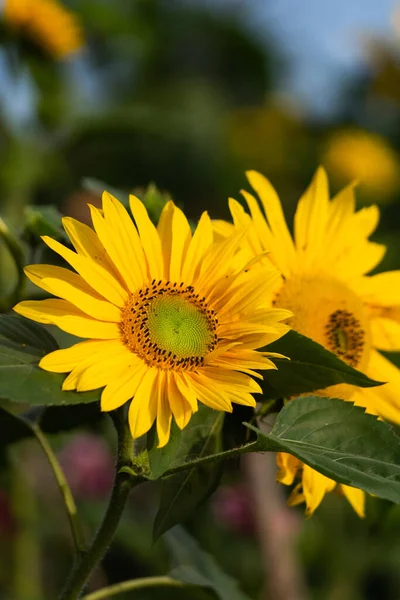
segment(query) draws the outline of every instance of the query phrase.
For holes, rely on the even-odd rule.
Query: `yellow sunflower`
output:
[[[215,231],[222,237],[248,226],[246,245],[254,255],[266,250],[270,251],[268,258],[282,274],[271,299],[272,306],[288,309],[295,314],[289,323],[294,329],[318,342],[352,366],[362,371],[375,380],[389,382],[381,387],[362,389],[347,385],[340,385],[317,391],[319,395],[348,399],[372,413],[400,424],[400,404],[398,398],[400,386],[400,371],[378,351],[400,350],[400,270],[370,276],[366,275],[379,264],[385,252],[385,247],[367,240],[379,222],[379,211],[375,205],[356,211],[355,207],[354,184],[347,187],[330,200],[326,172],[320,168],[298,204],[294,220],[294,239],[289,232],[277,193],[267,179],[255,171],[248,172],[247,176],[250,184],[259,197],[263,211],[255,197],[246,191],[242,191],[250,213],[249,215],[236,200],[229,200],[234,225],[218,221],[214,225]],[[287,454],[278,454],[278,481],[291,485],[297,475],[302,479],[289,500],[293,504],[305,501],[309,515],[317,508],[326,493],[335,487],[336,483]],[[359,515],[364,515],[364,492],[341,484],[339,491],[343,492]]]
[[[63,58],[81,48],[84,42],[82,28],[76,15],[64,7],[56,0],[5,0],[4,11],[4,18],[15,30],[22,30],[56,59]]]
[[[58,266],[34,265],[26,268],[26,274],[33,283],[60,298],[21,302],[14,309],[17,313],[36,321],[57,326],[70,334],[89,339],[71,347],[50,353],[41,360],[40,367],[51,372],[68,373],[62,389],[82,391],[102,388],[101,409],[109,412],[130,400],[129,421],[133,439],[145,434],[157,420],[159,447],[168,443],[172,416],[181,429],[187,425],[199,401],[216,410],[232,412],[232,402],[252,406],[256,405],[252,394],[261,392],[260,385],[252,378],[261,376],[253,369],[275,369],[268,353],[255,350],[277,339],[289,329],[280,322],[292,314],[285,310],[262,308],[262,300],[269,287],[275,285],[279,275],[275,269],[264,270],[264,280],[260,286],[258,271],[238,249],[245,232],[241,231],[221,242],[214,242],[212,224],[207,214],[203,214],[193,235],[185,215],[171,200],[164,206],[157,229],[152,223],[142,202],[131,195],[130,206],[135,223],[120,202],[105,191],[101,211],[90,205],[94,230],[71,218],[63,218],[63,226],[77,252],[46,236],[42,237],[46,244],[70,264],[76,272]]]

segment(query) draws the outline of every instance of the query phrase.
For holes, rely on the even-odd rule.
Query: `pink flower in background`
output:
[[[74,436],[61,451],[59,455],[60,461],[72,491],[76,497],[88,500],[100,500],[109,494],[113,483],[114,473],[114,461],[107,444],[99,437],[93,434],[85,433],[81,433]]]
[[[250,496],[243,484],[239,483],[238,484],[228,485],[220,487],[213,496],[211,505],[215,520],[220,524],[236,533],[243,535],[252,535],[255,531],[254,514]]]

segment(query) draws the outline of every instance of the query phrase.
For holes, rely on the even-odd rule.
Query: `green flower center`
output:
[[[157,347],[181,358],[187,358],[193,356],[205,356],[213,339],[207,315],[196,306],[178,295],[167,295],[157,297],[149,303],[148,312],[148,326],[151,342],[155,343]]]
[[[140,356],[148,365],[165,369],[184,370],[192,370],[204,364],[204,357],[215,348],[218,342],[217,330],[218,322],[215,311],[208,306],[205,298],[198,295],[192,286],[153,280],[150,285],[131,295],[121,313],[120,329],[122,342],[133,352]]]

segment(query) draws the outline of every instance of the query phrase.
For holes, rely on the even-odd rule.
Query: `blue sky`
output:
[[[291,66],[290,76],[281,82],[281,90],[299,100],[301,105],[321,115],[329,115],[335,108],[335,99],[341,83],[344,78],[363,64],[361,37],[366,34],[396,38],[391,19],[396,7],[400,7],[400,0],[216,0],[187,0],[219,10],[231,10],[232,4],[237,5],[248,19],[249,23],[261,39],[272,36],[284,55],[289,58]],[[29,83],[25,77],[12,82],[5,71],[3,62],[0,57],[0,97],[3,101],[3,106],[17,122],[27,117],[29,113],[32,94]],[[0,11],[4,1],[0,0]]]
[[[334,107],[335,93],[341,80],[355,69],[360,68],[364,61],[361,40],[362,36],[369,34],[395,39],[395,35],[392,18],[397,7],[400,11],[400,1],[394,0],[256,0],[250,4],[253,25],[262,37],[269,30],[284,53],[291,60],[292,68],[290,80],[285,83],[285,91],[295,92],[305,104],[310,105],[319,112],[328,112]],[[398,39],[400,50],[400,32]]]

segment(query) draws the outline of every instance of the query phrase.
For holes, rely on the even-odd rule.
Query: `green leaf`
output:
[[[342,361],[335,355],[319,344],[295,331],[291,330],[284,336],[264,349],[282,354],[291,360],[273,358],[278,370],[269,370],[264,376],[263,389],[265,399],[289,397],[325,388],[333,385],[345,383],[362,387],[371,387],[381,385],[381,382],[374,381],[361,372],[356,370]]]
[[[20,402],[35,405],[52,405],[88,403],[98,401],[100,397],[100,390],[89,392],[82,392],[62,391],[61,386],[66,375],[55,373],[50,373],[39,368],[38,363],[43,356],[57,349],[57,343],[48,331],[41,326],[26,319],[14,316],[0,315],[0,397],[16,402]]]
[[[25,209],[25,215],[26,221],[24,237],[28,237],[26,235],[33,234],[37,239],[44,235],[48,235],[54,237],[67,239],[61,223],[62,215],[53,205],[44,205],[40,206],[27,206]]]
[[[171,430],[169,442],[162,448],[157,448],[158,440],[155,427],[152,428],[147,437],[148,454],[150,471],[149,479],[158,479],[170,468],[178,452],[181,440],[181,431],[176,424],[175,420],[173,420]]]
[[[267,434],[250,425],[247,426],[258,434],[257,441],[249,446],[249,451],[280,451],[289,453],[328,477],[338,482],[363,489],[365,491],[385,499],[400,503],[400,440],[391,426],[372,415],[364,413],[364,409],[344,400],[313,396],[304,396],[288,402],[279,414],[271,432]]]
[[[165,536],[165,541],[174,563],[177,565],[170,573],[170,577],[192,584],[212,588],[217,594],[219,600],[249,600],[249,597],[240,590],[236,581],[228,575],[224,573],[212,555],[208,554],[200,548],[197,542],[181,527],[177,527]]]
[[[221,465],[217,462],[211,462],[207,464],[189,468],[164,478],[161,483],[161,489],[160,506],[155,519],[153,534],[155,540],[169,529],[178,523],[185,521],[215,488],[219,481],[221,473]],[[182,432],[179,450],[174,461],[170,466],[175,467],[183,464],[193,458],[198,458],[217,453],[221,450],[221,432],[224,416],[222,412],[212,410],[204,406],[200,406],[198,412],[193,415],[190,423]]]

